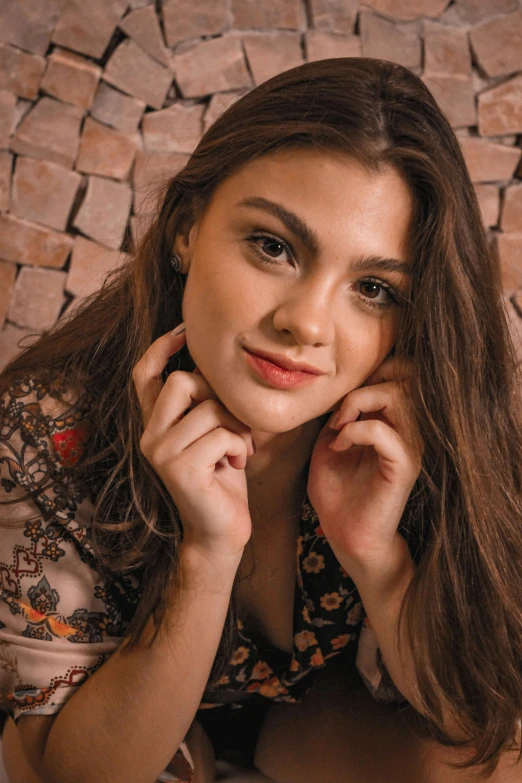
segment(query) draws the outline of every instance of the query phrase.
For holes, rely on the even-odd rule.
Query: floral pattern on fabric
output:
[[[89,397],[72,398],[60,378],[47,383],[30,377],[12,385],[0,404],[0,516],[9,520],[0,540],[0,706],[16,720],[23,714],[55,714],[87,679],[110,657],[120,644],[139,598],[139,582],[133,575],[104,577],[99,573],[90,538],[93,508],[90,498],[74,484],[74,468],[89,433]],[[387,676],[372,632],[363,620],[363,608],[354,583],[335,558],[307,495],[303,502],[296,552],[297,572],[294,606],[293,653],[285,654],[251,635],[238,619],[238,643],[220,683],[204,692],[200,710],[239,701],[257,694],[275,701],[298,702],[310,691],[316,670],[324,667],[329,659],[358,644],[363,629],[365,644],[358,648],[357,665],[365,682],[376,698],[401,697]],[[193,779],[193,761],[184,742],[158,781],[188,783]]]
[[[296,547],[297,573],[294,601],[294,629],[292,654],[285,656],[266,645],[261,644],[245,631],[242,621],[238,619],[238,632],[240,643],[230,661],[229,669],[215,688],[204,693],[201,709],[221,704],[220,695],[230,702],[233,692],[256,693],[269,699],[294,703],[300,702],[311,688],[316,670],[324,667],[328,659],[339,654],[346,646],[357,643],[361,621],[361,603],[354,583],[339,564],[327,542],[314,510],[307,495],[302,503],[300,529]],[[287,659],[282,666],[271,662],[274,657]]]

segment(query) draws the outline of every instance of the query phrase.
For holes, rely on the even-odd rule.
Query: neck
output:
[[[325,422],[323,416],[286,433],[252,433],[256,448],[256,454],[249,458],[245,471],[247,479],[249,503],[254,526],[256,516],[266,521],[272,519],[280,524],[282,518],[298,514],[306,493],[309,462],[316,439]]]

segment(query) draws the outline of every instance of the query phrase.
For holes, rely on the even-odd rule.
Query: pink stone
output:
[[[102,57],[127,6],[126,0],[80,0],[68,0],[60,16],[52,37],[53,42],[67,48],[95,58]]]
[[[211,97],[208,107],[203,119],[204,129],[204,133],[215,122],[222,113],[232,105],[241,97],[247,93],[244,91],[233,91],[235,92],[223,93],[217,93]]]
[[[433,95],[442,111],[446,116],[452,127],[473,126],[477,124],[477,109],[475,103],[473,85],[471,76],[456,75],[423,76],[424,82]]]
[[[324,32],[317,30],[310,30],[305,33],[305,39],[306,57],[308,62],[331,58],[346,57],[361,57],[361,40],[358,36],[352,35],[341,35]]]
[[[138,44],[145,52],[165,66],[169,66],[170,62],[170,55],[164,44],[163,38],[157,15],[153,5],[149,5],[132,11],[120,21],[119,27]]]
[[[445,9],[450,0],[364,0],[364,6],[369,7],[379,14],[389,17],[393,19],[408,21],[421,17],[438,18]]]
[[[10,189],[12,166],[13,157],[11,153],[6,150],[0,150],[0,213],[9,210],[10,204]]]
[[[257,85],[284,71],[302,64],[303,58],[299,34],[288,31],[278,31],[266,33],[249,33],[242,35],[244,46],[252,74]]]
[[[65,231],[72,206],[82,179],[78,173],[66,169],[49,161],[19,156],[16,163],[13,185],[12,204],[11,211],[13,215],[46,225],[60,231]]]
[[[66,51],[55,50],[48,59],[48,66],[41,85],[42,90],[65,102],[71,103],[85,109],[90,107],[101,75],[102,69],[84,58]]]
[[[168,108],[160,111],[147,113],[143,119],[142,128],[145,150],[157,150],[167,152],[184,152],[191,153],[197,145],[202,135],[202,117],[206,106],[202,103],[188,106],[180,103],[174,103]]]
[[[0,261],[0,328],[4,326],[13,289],[16,276],[17,268],[15,264]]]
[[[72,168],[78,149],[78,141],[80,124],[83,116],[83,111],[78,107],[69,104],[65,104],[48,97],[42,97],[24,119],[18,128],[11,144],[11,148],[14,152],[40,158],[44,158],[68,168]]]
[[[518,5],[517,0],[456,0],[454,6],[457,18],[466,24],[475,25],[488,18],[494,16],[508,13],[517,9]]]
[[[202,42],[203,38],[190,38],[192,39],[185,40],[181,42],[175,46],[175,54],[178,55],[183,54],[189,51],[197,46]]]
[[[421,42],[415,25],[395,24],[367,11],[360,11],[360,31],[363,57],[379,58],[396,62],[416,71],[420,71],[421,63]]]
[[[112,126],[126,134],[134,134],[137,129],[145,110],[146,104],[138,99],[125,95],[107,84],[101,80],[90,112],[93,117],[101,122]]]
[[[0,257],[6,260],[26,264],[59,268],[63,266],[69,254],[73,242],[72,238],[67,235],[10,215],[0,215]]]
[[[150,225],[152,215],[148,214],[139,214],[131,216],[130,221],[132,243],[132,247],[134,251],[137,249],[147,230]]]
[[[470,30],[470,36],[471,44],[481,67],[487,75],[491,77],[509,74],[522,69],[522,10],[504,16],[487,21]]]
[[[498,186],[491,184],[475,184],[475,190],[479,204],[483,221],[486,227],[492,227],[497,225],[499,213],[499,190]]]
[[[182,54],[176,54],[174,59],[177,84],[184,98],[204,96],[217,92],[224,92],[237,89],[251,88],[251,81],[246,66],[240,39],[230,35],[204,41]]]
[[[513,184],[505,189],[502,211],[501,223],[500,225],[503,232],[522,232],[522,184]]]
[[[522,133],[522,74],[513,78],[501,83],[494,87],[479,94],[478,98],[479,130],[481,134],[486,136]]]
[[[64,303],[64,286],[67,273],[62,271],[27,267],[22,267],[15,284],[8,315],[9,320],[18,326],[46,330],[50,329],[58,318],[61,308]]]
[[[76,236],[69,271],[65,287],[68,292],[78,297],[83,298],[100,289],[108,273],[127,261],[129,257],[124,253],[106,248],[81,236]]]
[[[472,70],[470,53],[467,34],[465,30],[433,22],[424,22],[424,49],[425,53],[424,70],[425,75],[435,76],[440,75],[471,75]]]
[[[79,211],[74,221],[74,226],[90,238],[112,249],[120,249],[129,217],[132,200],[132,192],[129,185],[104,178],[92,176],[89,180],[86,194]]]
[[[358,0],[310,0],[310,8],[312,27],[318,30],[325,32],[348,34],[353,33],[359,4]]]
[[[15,107],[14,114],[14,119],[12,133],[15,132],[22,121],[34,105],[32,101],[22,99],[18,99]]]
[[[500,267],[502,283],[505,293],[509,295],[515,291],[522,288],[522,266],[519,261],[522,256],[522,232],[517,233],[500,233],[496,234],[497,249]]]
[[[104,80],[151,106],[158,109],[162,108],[173,79],[173,73],[148,55],[144,50],[131,39],[127,39],[120,44],[109,59],[104,74]]]
[[[37,340],[39,335],[35,333],[34,329],[29,330],[21,329],[6,322],[5,328],[0,333],[0,370],[3,370],[10,361],[14,358],[25,348]]]
[[[3,0],[0,4],[0,41],[9,43],[36,54],[44,55],[48,48],[52,31],[54,30],[58,18],[67,0]]]
[[[522,360],[522,319],[517,309],[516,295],[512,295],[515,300],[515,304],[510,300],[507,295],[510,291],[505,288],[503,296],[509,331],[515,348],[516,358],[519,367]]]
[[[202,36],[219,35],[230,28],[231,18],[229,7],[229,0],[170,0],[163,4],[163,16],[165,33],[168,45],[172,47],[184,40]]]
[[[133,173],[133,186],[135,190],[134,199],[134,214],[152,214],[158,206],[165,186],[168,182],[188,161],[189,155],[180,153],[148,152],[140,151],[137,155]]]
[[[459,139],[472,182],[487,182],[507,180],[511,179],[521,156],[521,150],[492,142],[486,139],[475,137],[463,137]]]
[[[33,99],[37,97],[41,79],[45,66],[45,58],[24,52],[11,46],[0,44],[0,89],[6,89],[23,98]]]
[[[306,20],[303,7],[300,0],[265,0],[261,2],[257,0],[232,0],[232,27],[237,28],[286,28],[296,30],[306,28]]]
[[[85,121],[80,142],[80,149],[76,166],[77,170],[86,173],[109,177],[120,180],[128,179],[130,171],[138,146],[136,138],[107,127],[87,116]]]
[[[511,11],[516,11],[518,4],[517,0],[456,0],[454,7],[457,19],[462,22],[475,25],[493,16],[498,16],[501,14],[507,14]]]
[[[16,97],[13,93],[5,90],[0,90],[0,149],[4,149],[9,147],[13,127],[15,123]]]

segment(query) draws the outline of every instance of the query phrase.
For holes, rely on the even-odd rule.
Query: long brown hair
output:
[[[498,268],[491,255],[475,195],[456,137],[424,83],[404,67],[372,58],[338,58],[305,64],[272,78],[238,100],[208,129],[184,168],[170,180],[161,195],[156,216],[129,262],[108,277],[103,287],[10,363],[0,376],[0,390],[29,372],[65,379],[69,387],[93,396],[92,432],[76,470],[95,501],[93,534],[102,567],[109,572],[141,572],[142,597],[127,631],[128,648],[135,645],[152,613],[157,628],[164,617],[166,592],[176,587],[176,566],[183,529],[172,500],[139,448],[143,422],[130,372],[152,341],[180,323],[185,278],[173,270],[169,260],[181,222],[206,205],[216,186],[246,162],[286,145],[343,151],[374,172],[390,164],[406,178],[414,196],[415,211],[411,241],[414,263],[411,299],[404,312],[396,354],[410,357],[415,370],[416,418],[425,446],[422,469],[405,510],[401,526],[419,565],[403,604],[401,618],[407,622],[421,700],[439,741],[459,744],[443,734],[442,711],[449,704],[476,754],[462,767],[484,764],[486,773],[493,770],[501,752],[515,744],[522,707],[522,494],[521,490],[522,436],[516,357],[508,326]],[[231,656],[235,615],[233,599],[211,677],[214,682]],[[194,364],[185,347],[171,362],[167,370],[194,370]]]

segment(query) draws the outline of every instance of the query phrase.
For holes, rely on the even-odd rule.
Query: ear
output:
[[[190,209],[182,218],[179,224],[174,242],[174,246],[173,250],[180,258],[182,262],[185,272],[190,264],[194,253],[201,220],[201,216],[196,216],[195,212]]]

